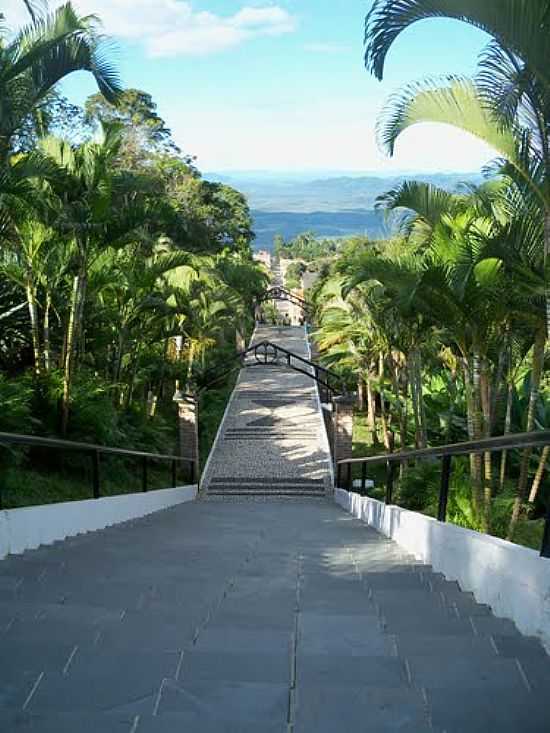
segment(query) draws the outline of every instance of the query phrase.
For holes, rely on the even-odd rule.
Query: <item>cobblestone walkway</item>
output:
[[[242,494],[251,493],[278,494],[323,495],[331,488],[330,457],[317,395],[316,383],[307,376],[291,370],[283,365],[259,365],[252,355],[241,371],[232,399],[201,483],[202,489],[210,494]],[[253,344],[268,340],[307,359],[309,355],[303,326],[282,328],[262,326],[256,329]]]
[[[419,566],[390,541],[379,536],[324,499],[223,500],[189,503],[137,521],[6,559],[0,563],[0,730],[48,733],[372,733],[443,731],[450,733],[543,733],[548,731],[547,696],[550,692],[550,665],[538,642],[522,637],[509,621],[494,618],[488,609],[425,566]]]

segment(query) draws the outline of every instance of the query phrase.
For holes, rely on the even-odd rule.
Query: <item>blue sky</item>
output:
[[[444,126],[422,125],[404,133],[392,160],[377,149],[374,133],[377,118],[388,95],[407,82],[428,75],[451,73],[472,74],[477,55],[488,39],[481,32],[454,21],[422,21],[402,35],[390,53],[384,82],[377,82],[363,67],[363,21],[371,0],[274,0],[75,0],[82,12],[95,12],[103,19],[106,32],[113,37],[124,83],[151,92],[181,148],[197,157],[201,170],[269,169],[274,170],[349,170],[386,172],[408,170],[437,171],[472,171],[492,158],[491,150],[469,137]],[[64,87],[73,101],[81,101],[95,89],[84,75],[74,75]],[[22,17],[21,0],[3,0],[8,19],[14,24]]]

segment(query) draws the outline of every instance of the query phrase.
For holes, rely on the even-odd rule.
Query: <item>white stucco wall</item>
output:
[[[344,509],[386,536],[394,540],[418,559],[430,565],[449,579],[458,581],[463,590],[473,592],[478,602],[490,605],[495,615],[512,619],[523,634],[539,636],[550,653],[550,559],[540,557],[536,551],[496,538],[450,524],[443,523],[419,513],[384,504],[376,500],[336,488],[335,500]]]
[[[37,506],[0,511],[0,559],[9,554],[16,554],[81,533],[95,530],[147,515],[178,504],[194,500],[197,494],[197,486],[187,486],[148,492]]]

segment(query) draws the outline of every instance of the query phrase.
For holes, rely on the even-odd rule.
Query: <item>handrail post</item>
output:
[[[389,505],[392,503],[393,495],[393,487],[394,479],[395,465],[393,461],[388,460],[386,466],[386,487],[385,504]]]
[[[177,486],[177,462],[176,460],[172,460],[172,485],[175,489]]]
[[[452,460],[451,455],[444,455],[442,459],[442,468],[440,488],[438,512],[438,520],[441,522],[446,522],[449,486],[451,470],[451,464]]]
[[[361,493],[364,497],[366,494],[366,483],[367,467],[366,463],[362,463],[361,468]]]
[[[91,453],[92,465],[92,480],[93,498],[96,499],[100,498],[100,452],[96,449]]]
[[[540,557],[550,558],[550,499],[549,501],[546,516],[543,535]]]
[[[142,491],[147,493],[148,487],[148,461],[147,457],[143,457],[142,462]]]

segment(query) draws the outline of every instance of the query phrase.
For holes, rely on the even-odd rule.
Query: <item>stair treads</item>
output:
[[[252,479],[248,477],[218,477],[211,480],[211,485],[222,483],[227,484],[268,484],[283,484],[324,486],[324,479],[320,478],[319,479],[298,477],[255,477]]]
[[[312,488],[294,485],[290,483],[286,485],[273,486],[246,484],[241,486],[224,484],[210,485],[208,493],[218,495],[222,494],[241,495],[308,495],[325,496],[325,487]]]

